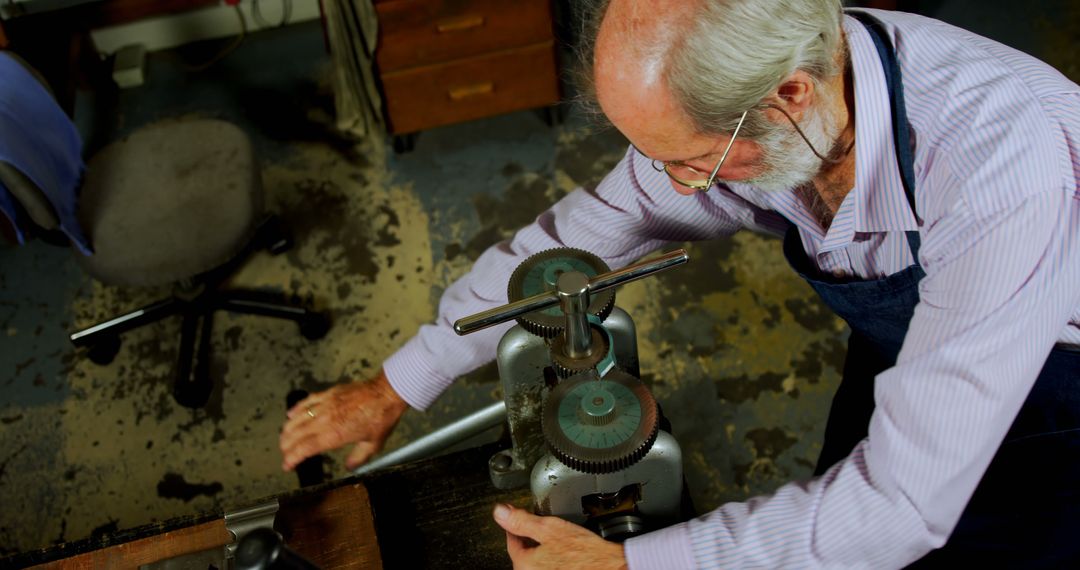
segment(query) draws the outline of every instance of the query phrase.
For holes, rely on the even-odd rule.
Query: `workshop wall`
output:
[[[91,35],[95,46],[101,54],[111,54],[127,45],[142,44],[148,52],[171,48],[198,41],[236,36],[245,28],[248,33],[284,25],[296,24],[320,18],[319,0],[240,0],[238,5],[243,18],[243,28],[235,10],[224,2],[217,6],[174,15],[150,18],[131,23],[94,30]]]

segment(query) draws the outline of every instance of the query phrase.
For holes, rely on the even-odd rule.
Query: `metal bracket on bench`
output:
[[[240,541],[246,534],[258,528],[268,528],[272,530],[279,505],[277,499],[228,513],[224,516],[226,527],[232,536],[233,541],[225,546],[225,556],[228,561],[232,559]]]
[[[232,538],[231,542],[223,546],[185,554],[139,566],[139,570],[204,570],[208,568],[230,569],[235,567],[235,552],[241,539],[252,531],[263,527],[272,529],[279,506],[277,500],[273,499],[264,503],[224,514],[225,525]]]

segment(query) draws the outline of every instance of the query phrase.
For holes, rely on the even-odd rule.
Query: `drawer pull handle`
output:
[[[443,20],[437,23],[436,28],[439,33],[444,33],[462,31],[483,26],[485,22],[485,17],[478,15],[473,15],[452,19]]]
[[[452,88],[448,91],[449,98],[453,101],[458,101],[472,97],[492,94],[494,91],[494,82],[486,82],[473,84]]]

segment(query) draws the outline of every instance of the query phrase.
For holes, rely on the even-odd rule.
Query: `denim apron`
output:
[[[1080,353],[1056,347],[1050,354],[1036,382],[946,545],[913,564],[912,568],[967,567],[1080,568]],[[874,410],[874,384],[876,375],[894,366],[919,297],[918,282],[926,275],[918,262],[919,232],[905,232],[916,263],[901,271],[873,281],[843,282],[821,274],[808,260],[798,231],[793,224],[785,234],[784,253],[792,267],[808,282],[826,304],[849,324],[851,332],[842,380],[832,402],[816,476],[849,455],[856,444],[868,435],[869,420]],[[913,152],[904,104],[900,70],[894,50],[880,22],[865,13],[848,12],[866,26],[876,46],[884,68],[890,94],[895,147],[907,200],[915,213]]]

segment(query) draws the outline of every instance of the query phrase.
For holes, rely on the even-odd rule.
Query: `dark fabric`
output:
[[[12,169],[0,181],[0,211],[12,224],[18,242],[23,243],[26,232],[31,232],[39,215],[54,217],[60,228],[83,254],[91,254],[90,245],[76,217],[78,189],[84,166],[81,155],[81,141],[74,125],[46,89],[22,61],[9,52],[0,52],[0,160]],[[21,176],[11,177],[12,171]]]
[[[912,568],[978,567],[1057,568],[1080,563],[1080,447],[1080,353],[1058,349],[1052,351],[1024,405],[945,546],[914,564]],[[907,232],[916,264],[883,279],[845,283],[817,274],[805,254],[798,231],[793,225],[785,237],[784,252],[793,268],[816,290],[824,302],[846,321],[852,330],[842,381],[833,400],[816,474],[821,474],[848,454],[866,436],[875,404],[873,396],[875,377],[894,365],[918,300],[918,283],[925,275],[917,260],[919,233]],[[907,137],[908,125],[903,108],[902,82],[895,55],[881,26],[866,14],[851,13],[866,25],[878,48],[889,81],[897,157],[909,202],[914,208],[913,150]]]
[[[54,230],[58,228],[60,222],[55,210],[43,192],[26,175],[13,165],[0,161],[0,186],[5,188],[23,209],[28,217],[39,227],[46,230]],[[9,218],[13,220],[18,218],[18,214]],[[20,225],[19,229],[25,231],[24,227]]]

